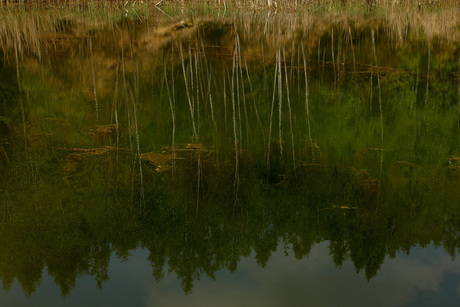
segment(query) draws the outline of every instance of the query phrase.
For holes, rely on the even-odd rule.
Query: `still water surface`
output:
[[[376,305],[389,306],[452,305],[459,299],[460,265],[455,259],[460,247],[460,112],[459,44],[409,31],[402,35],[383,21],[365,24],[354,21],[321,23],[319,19],[275,19],[249,16],[181,23],[125,20],[97,26],[58,20],[58,32],[44,33],[36,45],[11,58],[6,45],[0,68],[0,191],[1,195],[0,278],[3,284],[0,305],[21,306],[47,304],[76,306],[105,304],[146,306],[261,305]]]
[[[216,281],[206,277],[196,282],[193,293],[185,296],[175,273],[168,275],[158,284],[152,278],[147,259],[149,252],[145,250],[135,250],[127,262],[122,262],[113,255],[109,269],[110,280],[104,286],[103,291],[99,291],[93,278],[85,276],[80,278],[71,293],[67,297],[63,298],[50,275],[44,274],[40,289],[30,298],[23,297],[21,288],[16,282],[8,293],[2,295],[0,302],[3,306],[38,306],[45,305],[74,306],[99,306],[103,305],[120,306],[209,306],[218,304],[224,306],[279,306],[283,305],[346,306],[366,305],[379,306],[432,306],[433,304],[443,306],[455,306],[459,298],[460,269],[458,262],[454,262],[442,251],[431,246],[424,249],[416,246],[411,252],[411,256],[400,255],[395,259],[387,259],[381,268],[379,275],[371,282],[367,282],[363,274],[357,274],[352,263],[348,260],[339,271],[328,255],[328,243],[324,242],[313,247],[311,255],[307,258],[298,260],[291,256],[286,256],[283,251],[278,251],[273,254],[266,268],[261,268],[254,260],[254,254],[241,260],[237,271],[232,273],[225,269],[216,274]]]

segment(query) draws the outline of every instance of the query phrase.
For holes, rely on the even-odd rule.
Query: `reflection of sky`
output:
[[[309,259],[296,260],[292,254],[285,258],[283,249],[273,254],[265,270],[255,263],[254,256],[241,260],[237,271],[233,274],[225,270],[216,273],[216,282],[204,276],[195,283],[193,293],[187,296],[182,293],[180,282],[173,273],[168,275],[158,283],[152,278],[152,271],[147,261],[148,252],[144,250],[134,251],[128,262],[122,263],[114,257],[109,269],[110,280],[104,284],[102,292],[98,290],[95,281],[89,277],[79,278],[75,287],[66,298],[62,298],[58,288],[50,277],[44,273],[40,289],[30,298],[26,298],[16,281],[8,293],[0,292],[0,306],[284,306],[398,306],[402,305],[415,306],[456,306],[460,301],[460,261],[454,261],[441,249],[436,249],[431,246],[425,249],[417,248],[412,250],[410,256],[400,254],[394,259],[387,258],[377,276],[368,283],[363,273],[357,274],[351,262],[345,262],[341,269],[336,269],[330,257],[327,242],[314,246]]]

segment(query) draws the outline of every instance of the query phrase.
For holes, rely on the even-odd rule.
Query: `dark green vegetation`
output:
[[[107,271],[111,254],[127,260],[131,250],[141,247],[149,249],[153,276],[160,281],[166,270],[177,272],[186,293],[192,291],[193,284],[203,273],[211,277],[222,268],[237,270],[239,260],[254,251],[259,264],[264,267],[279,243],[291,246],[296,258],[308,257],[313,244],[329,240],[331,256],[339,267],[348,258],[369,280],[376,275],[385,258],[431,243],[445,248],[453,258],[458,253],[460,226],[460,44],[438,36],[427,38],[426,31],[416,29],[399,31],[381,21],[362,22],[351,19],[322,23],[317,19],[288,19],[255,16],[214,21],[142,22],[128,18],[100,27],[84,28],[71,21],[60,21],[52,37],[41,36],[36,45],[22,43],[22,54],[5,42],[0,72],[0,277],[6,291],[16,277],[29,296],[37,289],[45,266],[65,296],[80,275],[93,275],[100,285],[109,278]]]

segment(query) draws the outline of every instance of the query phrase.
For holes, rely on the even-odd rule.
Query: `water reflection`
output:
[[[231,273],[227,270],[220,270],[216,275],[217,282],[207,277],[197,281],[193,293],[185,296],[175,273],[168,274],[160,283],[153,282],[150,271],[144,269],[149,265],[147,259],[149,252],[141,249],[134,250],[126,262],[122,262],[113,254],[109,269],[110,281],[105,284],[103,292],[97,291],[94,281],[87,277],[80,278],[71,293],[65,298],[61,296],[54,285],[52,278],[45,274],[40,288],[35,295],[30,298],[17,299],[21,289],[16,282],[8,293],[3,293],[0,299],[0,303],[6,306],[18,304],[22,306],[35,306],[45,302],[67,306],[111,304],[138,306],[177,306],[183,304],[194,306],[207,306],[219,303],[225,306],[252,305],[280,306],[284,304],[333,306],[338,304],[342,306],[370,305],[385,306],[429,306],[436,302],[446,306],[455,304],[459,298],[460,268],[457,261],[453,262],[442,250],[436,249],[431,245],[425,248],[415,247],[409,256],[400,253],[393,259],[387,259],[381,268],[380,274],[369,284],[361,274],[356,274],[352,261],[346,261],[339,271],[329,257],[328,243],[324,242],[314,246],[309,257],[300,260],[294,259],[292,253],[285,254],[282,245],[272,256],[266,268],[261,268],[254,259],[254,253],[240,260],[238,272]]]
[[[220,295],[227,277],[249,287],[272,275],[264,289],[290,286],[284,291],[269,291],[286,297],[266,297],[268,304],[298,297],[287,292],[308,286],[308,298],[314,305],[329,296],[315,287],[342,294],[339,284],[345,278],[348,286],[365,284],[372,279],[380,296],[379,283],[394,287],[395,273],[385,266],[418,266],[406,274],[408,289],[401,286],[401,296],[395,294],[387,304],[410,302],[417,291],[430,291],[443,282],[443,275],[431,275],[426,279],[417,273],[447,270],[458,272],[453,262],[451,270],[443,253],[441,264],[420,265],[414,257],[390,259],[417,246],[442,245],[453,258],[458,252],[459,147],[458,86],[455,74],[458,70],[458,51],[450,45],[428,40],[391,40],[393,33],[380,25],[361,28],[339,23],[321,27],[301,20],[282,36],[280,23],[242,20],[162,25],[150,30],[149,25],[123,21],[98,30],[87,30],[76,40],[60,45],[66,54],[43,45],[12,60],[8,57],[2,65],[2,99],[0,123],[1,206],[0,273],[4,290],[14,289],[16,279],[28,296],[39,288],[45,268],[63,295],[72,296],[80,280],[91,276],[99,289],[110,280],[109,267],[114,258],[126,261],[133,250],[148,251],[148,264],[156,281],[170,281],[165,269],[177,275],[182,291],[201,297],[202,288],[196,286],[199,279],[220,280],[212,285]],[[260,266],[255,278],[244,275],[246,262]],[[338,266],[347,277],[324,278]],[[157,304],[156,290],[150,294],[146,304]],[[241,287],[225,293],[235,298]],[[289,249],[290,258],[281,257],[283,249]],[[359,275],[349,275],[352,265]],[[291,261],[293,254],[300,262]]]

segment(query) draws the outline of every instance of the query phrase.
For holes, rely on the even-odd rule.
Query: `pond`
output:
[[[384,18],[368,17],[329,18],[312,15],[255,13],[182,18],[173,10],[146,18],[126,16],[119,19],[86,22],[83,18],[50,17],[30,14],[1,28],[0,97],[0,275],[2,283],[0,306],[64,305],[197,306],[361,305],[386,306],[454,305],[460,298],[460,264],[456,259],[460,246],[460,41],[458,31],[444,36]]]

